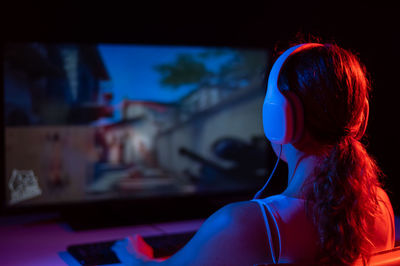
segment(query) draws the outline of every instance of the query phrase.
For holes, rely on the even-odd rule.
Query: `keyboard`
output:
[[[111,248],[117,240],[109,241],[102,242],[73,245],[67,247],[67,251],[81,264],[85,266],[94,265],[100,265],[121,263]],[[185,233],[168,234],[145,237],[142,238],[153,248],[154,254],[154,258],[159,258],[171,256],[185,245],[193,236],[196,232],[183,232]]]

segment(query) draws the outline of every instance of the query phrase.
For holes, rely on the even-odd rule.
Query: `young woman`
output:
[[[288,188],[281,194],[263,199],[229,204],[207,219],[189,243],[181,250],[165,261],[154,261],[139,250],[137,238],[131,238],[118,242],[113,248],[124,264],[131,265],[251,265],[262,263],[295,263],[300,262],[333,265],[352,264],[357,260],[367,262],[370,254],[394,247],[394,220],[392,207],[389,199],[378,181],[380,171],[374,160],[370,157],[360,140],[365,131],[369,110],[368,96],[370,88],[364,68],[353,54],[333,44],[308,43],[292,47],[279,56],[270,73],[263,111],[264,130],[278,156],[288,164]]]

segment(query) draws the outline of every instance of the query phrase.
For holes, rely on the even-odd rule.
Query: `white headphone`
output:
[[[298,140],[301,136],[304,126],[304,111],[300,99],[292,93],[288,92],[285,97],[278,88],[278,83],[280,71],[287,58],[291,55],[304,49],[318,46],[322,46],[322,44],[312,43],[306,43],[291,47],[282,54],[275,62],[270,72],[268,80],[267,91],[263,106],[263,124],[265,136],[273,143],[280,144],[286,144]],[[281,145],[277,161],[267,181],[261,189],[256,194],[253,199],[258,199],[269,183],[276,169],[280,159],[282,151],[282,145]]]
[[[268,82],[267,91],[263,107],[263,122],[264,132],[266,136],[272,143],[281,144],[286,144],[298,140],[301,136],[304,126],[304,114],[302,105],[297,96],[289,92],[285,95],[279,90],[278,83],[279,75],[282,67],[289,56],[307,48],[322,46],[322,44],[312,43],[306,43],[292,47],[287,50],[277,59],[272,68],[269,75]]]

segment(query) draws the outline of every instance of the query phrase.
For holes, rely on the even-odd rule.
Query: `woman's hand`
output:
[[[118,241],[113,245],[112,249],[115,253],[123,265],[132,265],[130,266],[139,265],[144,265],[145,263],[154,259],[153,254],[153,250],[144,240],[141,236],[136,234],[137,235],[126,237],[125,239]]]

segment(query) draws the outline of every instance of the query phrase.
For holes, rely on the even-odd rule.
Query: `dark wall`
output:
[[[58,2],[52,6],[39,6],[34,3],[16,6],[9,6],[4,9],[3,39],[17,41],[39,41],[118,42],[187,44],[202,45],[225,45],[252,46],[272,48],[278,42],[283,43],[294,38],[297,32],[316,35],[328,40],[333,40],[340,45],[358,53],[362,61],[370,72],[374,90],[372,95],[370,123],[367,132],[369,136],[369,150],[376,158],[387,177],[385,182],[390,194],[396,212],[400,212],[400,191],[398,178],[397,159],[400,152],[397,127],[400,101],[400,90],[398,82],[400,57],[398,52],[400,16],[395,6],[380,5],[376,3],[357,5],[339,5],[331,0],[328,4],[301,4],[291,5],[287,2],[280,4],[265,3],[256,5],[245,4],[245,2],[223,6],[199,1],[180,5],[161,4],[153,2],[147,6],[138,6],[129,0],[130,5],[117,6],[108,1],[104,4],[97,3],[92,5],[74,5],[70,2]]]

